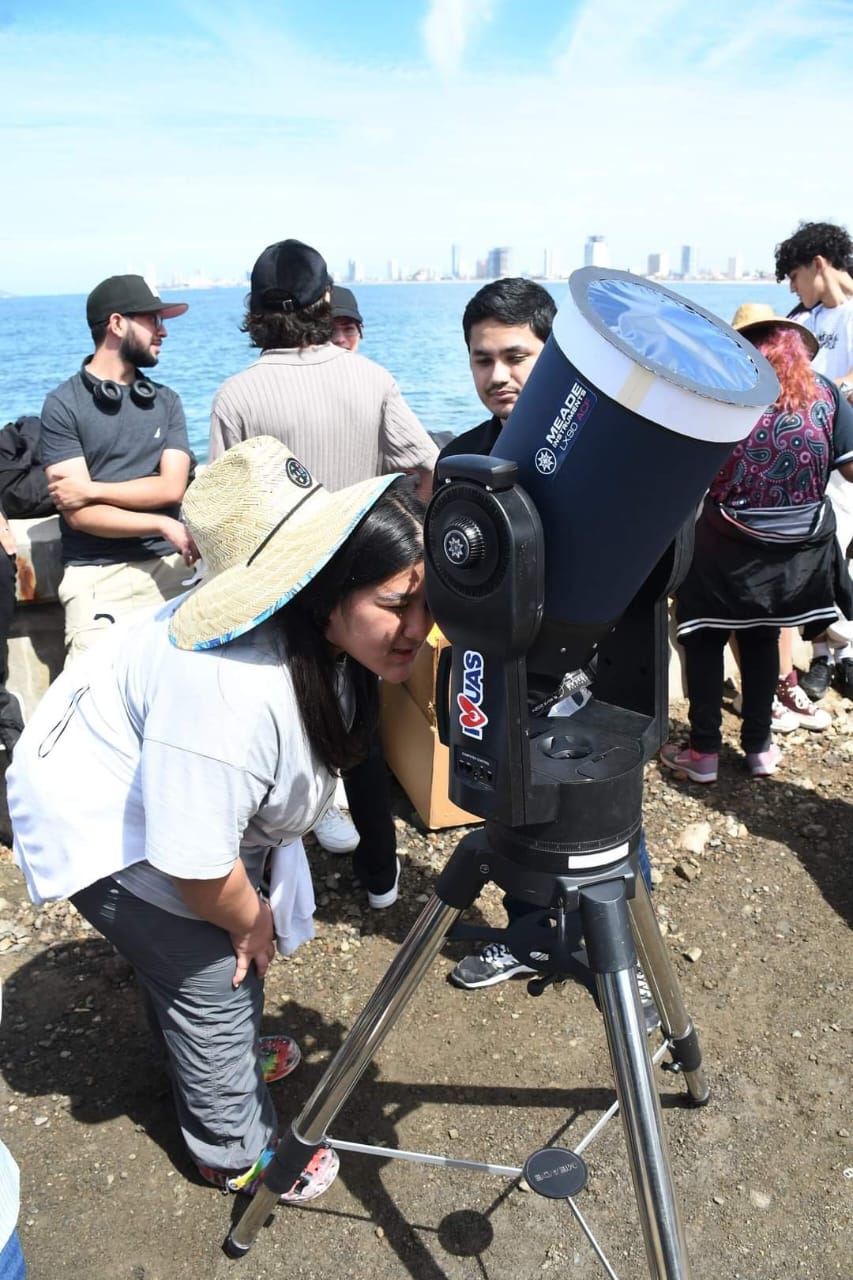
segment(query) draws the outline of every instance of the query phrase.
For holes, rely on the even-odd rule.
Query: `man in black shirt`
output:
[[[456,437],[443,448],[439,457],[458,455],[463,453],[486,454],[490,452],[524,385],[551,331],[556,305],[550,293],[535,281],[519,278],[505,278],[490,283],[479,290],[466,306],[463,316],[463,330],[469,353],[469,362],[478,396],[493,416],[478,426]]]
[[[455,438],[440,450],[439,458],[464,454],[490,454],[552,329],[557,304],[541,285],[522,278],[504,278],[486,285],[470,300],[463,315],[463,326],[474,383],[482,403],[493,412],[491,418]],[[504,943],[490,943],[459,961],[449,976],[454,985],[471,990],[500,983],[517,974],[529,974],[536,971],[514,955]],[[660,1022],[648,984],[638,965],[637,978],[648,1032],[653,1031]],[[504,905],[511,923],[529,912],[530,906],[505,894]],[[581,707],[589,694],[581,690],[558,704],[561,716]],[[644,835],[641,831],[639,861],[646,882],[650,885],[650,869]],[[570,926],[575,932],[578,947],[581,943],[581,924],[579,916],[572,916]]]
[[[490,453],[551,331],[556,305],[551,295],[540,284],[521,278],[505,278],[490,283],[479,290],[466,306],[463,316],[463,328],[473,379],[479,397],[492,416],[476,427],[457,436],[441,449],[439,457]],[[493,985],[516,975],[535,972],[532,968],[515,957],[503,943],[491,943],[460,961],[449,976],[455,985],[470,989]],[[526,906],[506,897],[504,901],[511,920],[526,912]]]

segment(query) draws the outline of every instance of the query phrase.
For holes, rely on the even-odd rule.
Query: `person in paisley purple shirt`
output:
[[[780,399],[763,414],[745,441],[738,445],[711,484],[696,525],[693,562],[676,598],[677,632],[684,649],[690,728],[688,744],[666,743],[659,756],[666,767],[697,782],[716,782],[721,738],[724,647],[731,634],[737,637],[742,677],[741,743],[751,777],[774,774],[781,756],[771,734],[773,699],[796,684],[794,670],[779,674],[779,628],[825,629],[841,615],[853,617],[850,578],[841,568],[832,507],[824,494],[832,471],[853,481],[853,411],[831,382],[810,367],[818,346],[812,333],[792,319],[777,317],[765,304],[749,304],[739,310],[732,323],[772,364],[780,382]]]

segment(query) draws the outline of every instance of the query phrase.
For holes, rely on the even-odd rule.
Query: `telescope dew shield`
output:
[[[559,646],[546,665],[566,670],[585,661],[597,640],[616,622],[701,499],[714,475],[779,392],[773,367],[743,337],[701,307],[650,281],[619,271],[585,267],[573,273],[550,335],[491,453],[518,463],[518,480],[538,509],[545,535],[545,619],[538,651]]]

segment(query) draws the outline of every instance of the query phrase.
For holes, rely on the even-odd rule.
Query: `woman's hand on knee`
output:
[[[255,923],[248,933],[230,933],[231,942],[236,956],[236,965],[232,984],[235,988],[240,985],[248,973],[253,962],[259,978],[263,978],[275,953],[275,937],[272,913],[268,904],[258,899],[259,910]]]

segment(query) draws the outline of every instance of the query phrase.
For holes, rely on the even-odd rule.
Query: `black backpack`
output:
[[[29,518],[54,514],[56,509],[50,496],[40,454],[41,421],[39,417],[25,416],[0,428],[0,505],[7,518]]]

